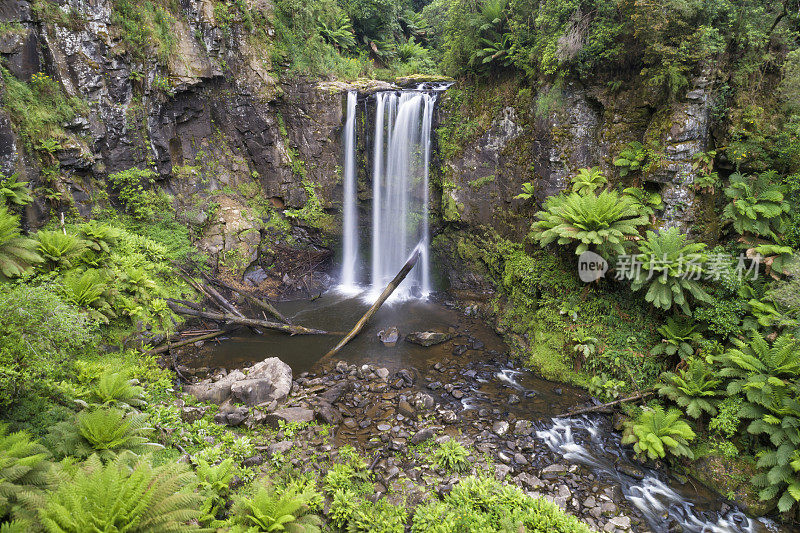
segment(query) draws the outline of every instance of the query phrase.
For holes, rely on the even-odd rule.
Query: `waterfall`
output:
[[[372,293],[379,293],[397,273],[418,245],[421,252],[419,262],[394,293],[402,298],[426,296],[431,290],[430,270],[428,205],[429,201],[429,172],[433,113],[438,91],[443,90],[447,85],[437,86],[421,86],[416,89],[377,92],[374,96],[374,115],[372,151],[369,164],[372,182],[371,261],[369,287]],[[358,224],[356,208],[355,119],[356,106],[354,93],[348,93],[347,114],[344,133],[344,200],[342,290],[356,286],[358,266]]]
[[[371,290],[378,293],[397,273],[416,247],[420,244],[421,254],[418,264],[396,291],[401,296],[426,296],[430,291],[428,196],[431,131],[435,93],[413,90],[395,92],[381,92],[376,95],[374,144],[372,158],[372,175],[373,197]]]
[[[356,210],[357,190],[357,176],[355,163],[356,139],[356,130],[355,121],[356,115],[357,93],[351,90],[347,96],[347,109],[345,125],[343,135],[344,157],[343,175],[344,181],[343,210],[343,257],[341,277],[341,287],[346,290],[353,290],[356,286],[356,274],[358,254],[358,223]]]

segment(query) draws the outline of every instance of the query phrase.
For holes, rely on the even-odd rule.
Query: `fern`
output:
[[[708,369],[703,361],[699,359],[691,359],[688,364],[687,369],[678,371],[678,373],[667,372],[662,378],[664,382],[658,389],[659,395],[665,396],[684,409],[688,416],[697,419],[705,412],[712,416],[717,415],[716,398],[724,394],[724,391],[716,388],[721,384],[721,380],[715,378],[713,372]]]
[[[201,494],[206,498],[202,508],[203,512],[200,522],[214,524],[219,515],[225,510],[226,499],[230,491],[229,485],[234,475],[235,466],[232,458],[229,457],[217,465],[211,465],[202,459],[198,461],[196,472],[199,482],[198,488]]]
[[[96,453],[102,460],[113,460],[122,452],[141,453],[150,449],[160,447],[160,445],[149,442],[147,436],[153,431],[146,425],[147,415],[133,413],[127,414],[119,409],[105,407],[93,410],[84,410],[78,414],[75,421],[62,422],[53,428],[49,436],[53,451],[62,458],[69,455],[85,458]]]
[[[572,179],[572,191],[581,194],[593,193],[597,189],[603,187],[607,184],[607,179],[598,167],[597,167],[579,169],[577,174]]]
[[[647,216],[651,216],[654,215],[655,211],[663,208],[663,203],[661,195],[657,193],[647,191],[640,187],[631,187],[623,189],[623,194],[631,199],[638,207],[640,211]]]
[[[92,388],[91,396],[92,400],[105,405],[114,405],[125,408],[145,406],[144,395],[144,389],[124,374],[120,373],[104,373],[99,378],[97,382]]]
[[[632,289],[637,291],[647,286],[645,299],[656,307],[666,311],[677,305],[686,315],[691,315],[689,304],[689,297],[702,302],[708,302],[712,299],[702,288],[697,280],[702,274],[702,268],[705,261],[705,244],[687,242],[687,237],[676,228],[671,228],[658,234],[648,230],[646,239],[640,242],[638,259],[641,263],[641,269],[634,269],[624,274],[632,280]]]
[[[70,269],[74,268],[87,250],[87,243],[75,235],[70,234],[66,234],[60,231],[53,231],[41,230],[35,234],[35,238],[38,242],[38,252],[45,260],[45,269],[50,270]]]
[[[199,508],[202,502],[202,496],[194,492],[197,481],[186,465],[170,464],[159,467],[152,467],[147,460],[141,460],[131,468],[125,461],[119,458],[104,465],[98,456],[91,456],[82,469],[70,473],[62,472],[59,487],[48,496],[45,507],[40,511],[40,519],[49,533],[83,533],[91,531],[112,531],[130,533],[209,531],[191,523],[200,516]]]
[[[555,241],[562,245],[577,243],[575,254],[579,255],[593,247],[601,254],[615,255],[624,253],[624,244],[626,237],[638,234],[638,227],[647,224],[647,217],[642,214],[631,199],[620,195],[615,191],[602,190],[599,195],[572,193],[549,197],[545,202],[544,209],[535,215],[541,220],[533,223],[531,236],[543,247]]]
[[[460,443],[452,439],[442,443],[433,455],[433,462],[440,468],[449,472],[460,473],[466,472],[471,469],[471,465],[468,459],[469,455],[469,451]]]
[[[659,327],[657,330],[662,336],[662,342],[657,345],[651,350],[651,354],[673,356],[678,354],[681,359],[686,359],[690,357],[694,354],[694,346],[698,344],[702,339],[702,335],[696,331],[698,326],[687,321],[669,317],[665,325]]]
[[[0,281],[7,281],[11,278],[20,277],[31,271],[34,265],[42,261],[42,257],[36,252],[37,242],[21,235],[19,223],[19,217],[10,213],[5,205],[0,204]]]
[[[738,172],[730,175],[730,185],[724,189],[725,194],[730,200],[723,210],[723,218],[733,223],[734,229],[740,234],[749,234],[777,239],[776,233],[781,233],[784,222],[784,215],[790,211],[790,205],[785,196],[787,189],[785,185],[777,183],[778,177],[776,171],[767,171],[755,176],[746,176]]]
[[[312,533],[319,532],[322,521],[320,517],[310,511],[309,503],[315,499],[315,495],[310,490],[299,492],[293,488],[278,492],[274,487],[260,485],[251,499],[242,495],[236,498],[232,509],[233,520],[238,525],[257,528],[256,531],[284,531],[300,533]]]
[[[48,460],[49,452],[41,445],[31,440],[29,435],[24,432],[18,432],[8,435],[6,425],[0,424],[0,520],[6,519],[9,515],[19,519],[31,518],[31,509],[20,499],[24,494],[38,491],[46,487],[51,464]],[[8,531],[16,531],[22,525],[16,525]]]
[[[694,439],[695,433],[685,421],[681,419],[681,412],[675,408],[665,412],[663,407],[659,405],[652,409],[644,409],[636,420],[626,422],[622,442],[624,444],[634,444],[634,449],[637,455],[645,455],[652,460],[663,458],[669,453],[678,456],[683,456],[693,459],[694,455],[689,446],[689,441]]]
[[[0,197],[4,198],[7,203],[19,206],[23,206],[32,202],[33,198],[27,186],[29,182],[19,182],[17,174],[13,174],[7,177],[0,171]]]

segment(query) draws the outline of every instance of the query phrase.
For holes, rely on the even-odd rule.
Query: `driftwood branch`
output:
[[[420,255],[420,251],[418,247],[402,268],[386,287],[372,306],[367,311],[346,336],[322,358],[323,360],[331,357],[341,350],[347,343],[360,333],[363,328],[404,279],[416,263]]]
[[[653,390],[648,392],[640,393],[603,404],[572,410],[566,413],[557,416],[557,418],[561,418],[570,417],[593,412],[603,411],[609,408],[625,403],[633,401],[641,400],[653,395]]]
[[[168,342],[164,345],[149,351],[144,355],[154,355],[166,352],[173,348],[181,347],[195,342],[212,339],[229,331],[222,329],[207,334],[196,336],[177,342]]]
[[[293,335],[330,334],[326,331],[302,327],[303,326],[285,324],[264,320],[241,317],[232,314],[201,311],[184,307],[171,300],[167,300],[168,305],[172,311],[178,314],[209,319],[218,322],[258,328],[272,329]]]

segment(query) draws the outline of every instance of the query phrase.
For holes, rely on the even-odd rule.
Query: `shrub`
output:
[[[156,174],[151,170],[135,168],[125,170],[110,174],[108,178],[112,185],[117,189],[119,197],[126,211],[137,220],[146,221],[152,221],[163,218],[165,214],[172,213],[172,205],[166,194],[154,188]]]
[[[702,266],[705,261],[704,251],[706,244],[687,242],[687,236],[674,227],[657,234],[651,231],[647,231],[647,238],[638,243],[640,254],[636,257],[641,263],[641,268],[633,268],[624,273],[632,282],[632,289],[637,291],[647,286],[645,299],[659,309],[670,310],[675,304],[686,314],[690,316],[689,297],[702,302],[707,302],[711,299],[697,281],[702,273]]]
[[[0,400],[5,405],[15,402],[20,392],[51,394],[46,381],[56,376],[71,358],[93,348],[97,340],[95,323],[77,308],[64,302],[53,292],[44,287],[33,287],[22,285],[0,294],[0,327],[3,331],[0,341]]]
[[[463,479],[440,501],[434,501],[419,506],[414,513],[411,530],[415,533],[446,533],[454,531],[474,532],[491,531],[526,531],[556,533],[590,533],[590,528],[576,518],[566,514],[555,504],[546,500],[529,496],[516,487],[505,485],[489,477],[468,477]]]
[[[685,456],[691,459],[695,456],[689,447],[689,441],[694,439],[695,433],[687,423],[681,419],[681,412],[675,408],[665,412],[664,408],[660,405],[650,409],[646,409],[634,420],[626,422],[622,442],[624,444],[633,444],[637,455],[645,456],[652,460],[665,458],[668,453],[678,456]]]
[[[158,531],[169,531],[180,532],[201,530],[191,521],[199,519],[202,496],[195,492],[196,480],[186,465],[175,463],[153,468],[147,459],[140,460],[132,467],[124,460],[119,458],[104,465],[97,456],[92,456],[82,467],[65,470],[60,476],[58,488],[48,495],[40,512],[40,518],[47,531],[55,533],[84,533],[88,531],[124,531],[130,533],[148,533]]]
[[[43,260],[36,251],[37,242],[21,235],[19,224],[19,217],[10,213],[5,205],[0,204],[0,282],[25,275],[31,271],[34,265]]]

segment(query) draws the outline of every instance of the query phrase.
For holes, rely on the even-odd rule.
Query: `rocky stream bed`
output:
[[[486,473],[553,501],[600,531],[674,532],[779,531],[771,522],[754,520],[692,480],[670,478],[665,471],[653,471],[634,461],[629,450],[622,448],[609,416],[556,419],[551,418],[591,399],[584,391],[538,378],[510,358],[501,339],[480,320],[440,304],[415,304],[390,305],[339,360],[316,366],[310,358],[296,361],[299,372],[275,357],[264,356],[282,353],[269,343],[295,344],[299,339],[274,336],[268,338],[244,337],[202,347],[195,353],[182,359],[185,371],[209,377],[185,389],[201,399],[221,404],[215,421],[232,426],[300,427],[289,435],[279,430],[272,441],[259,443],[259,455],[246,460],[256,465],[279,453],[300,469],[322,471],[343,445],[352,445],[366,457],[374,474],[374,497],[413,506],[434,494],[448,491],[464,475]],[[436,468],[430,460],[430,447],[452,438],[470,448],[471,472],[458,475]],[[335,312],[344,300],[335,298],[317,304],[320,313],[303,317],[317,328],[323,315],[346,321],[350,312]],[[425,347],[402,338],[422,324],[442,334],[443,342]],[[401,337],[396,346],[386,347],[378,340],[377,331],[391,325],[398,325]],[[331,426],[334,439],[324,438],[329,430],[323,425],[286,423],[315,421]],[[328,344],[331,339],[305,338],[301,342]],[[221,368],[226,359],[242,369],[232,370]],[[243,362],[248,359],[259,362],[246,368]]]

